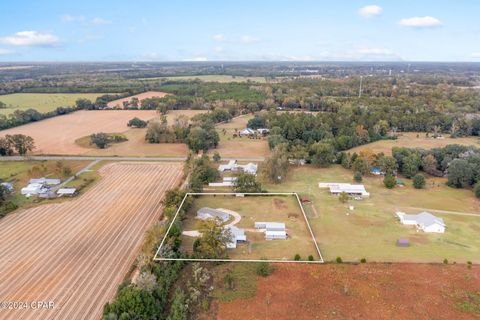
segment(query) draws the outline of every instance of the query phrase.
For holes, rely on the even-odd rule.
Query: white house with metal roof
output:
[[[29,184],[33,184],[35,183],[51,185],[57,185],[61,183],[61,180],[59,179],[51,178],[47,178],[41,177],[43,178],[31,179],[30,178]]]
[[[218,169],[220,172],[231,171],[243,171],[244,173],[251,174],[256,174],[258,168],[257,164],[251,163],[249,163],[245,165],[239,165],[236,160],[230,160],[227,164],[223,164],[219,165]]]
[[[233,249],[237,247],[237,243],[240,242],[245,242],[247,239],[244,230],[231,225],[227,225],[229,226],[225,226],[225,230],[229,230],[231,237],[231,241],[228,242],[226,246],[230,249]]]
[[[417,229],[429,233],[444,233],[445,231],[446,225],[443,219],[435,216],[433,214],[424,211],[418,214],[408,214],[401,212],[396,212],[396,215],[399,219],[402,224],[407,225],[416,225]]]
[[[224,222],[228,221],[230,219],[230,215],[226,212],[219,210],[206,207],[203,207],[197,211],[197,215],[196,218],[202,220],[213,219],[217,218]]]
[[[354,185],[347,183],[319,183],[319,188],[329,188],[331,194],[338,195],[344,192],[351,196],[356,196],[364,198],[368,198],[371,194],[366,191],[364,185]]]

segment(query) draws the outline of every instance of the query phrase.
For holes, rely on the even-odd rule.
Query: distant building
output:
[[[49,179],[42,177],[43,178],[34,179],[30,179],[29,184],[33,184],[35,183],[51,185],[57,185],[61,183],[61,180],[59,179]]]
[[[244,173],[251,174],[256,174],[258,168],[257,164],[251,163],[249,163],[245,165],[239,165],[236,160],[230,160],[227,164],[223,164],[219,165],[218,169],[220,172],[233,171],[243,171]]]
[[[77,191],[75,188],[62,188],[56,191],[57,195],[62,196],[72,196],[76,195]]]
[[[21,194],[26,196],[29,197],[32,195],[38,195],[42,193],[47,193],[50,189],[46,184],[42,183],[30,183],[28,186],[21,189]]]
[[[435,216],[428,212],[422,212],[418,214],[406,214],[402,212],[396,212],[396,214],[402,224],[407,225],[416,225],[417,229],[429,233],[444,233],[445,231],[446,225],[443,219]]]
[[[239,136],[248,136],[253,135],[255,134],[255,130],[254,130],[250,128],[246,128],[244,129],[239,132]]]
[[[210,208],[206,207],[205,207],[198,210],[196,218],[202,220],[213,219],[217,218],[224,222],[228,221],[230,219],[230,215],[227,213],[223,211]]]
[[[287,234],[285,230],[281,231],[266,230],[265,233],[265,239],[268,240],[274,240],[278,239],[283,240],[287,239]]]
[[[1,185],[10,193],[14,192],[14,187],[12,183],[4,182],[0,183],[0,185]]]
[[[234,183],[237,178],[235,177],[224,177],[223,180],[223,182],[217,182],[209,183],[209,187],[230,187],[234,186]]]
[[[269,133],[269,129],[265,128],[259,128],[256,130],[259,134],[263,135],[267,135]]]
[[[364,185],[354,185],[346,183],[319,183],[319,187],[322,188],[329,188],[331,194],[338,195],[344,192],[351,196],[358,197],[367,198],[371,195],[365,189]]]
[[[381,168],[372,168],[371,170],[371,174],[376,175],[385,175],[385,172],[382,171]]]
[[[244,230],[236,227],[234,226],[229,226],[231,225],[224,227],[226,228],[224,229],[229,231],[231,236],[231,241],[227,243],[227,248],[231,249],[237,247],[237,243],[240,242],[245,242],[247,239]]]

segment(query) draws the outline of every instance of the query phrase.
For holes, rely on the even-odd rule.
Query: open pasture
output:
[[[8,115],[12,113],[16,110],[26,110],[31,108],[43,113],[52,111],[59,107],[70,107],[74,106],[77,99],[87,99],[93,102],[104,93],[64,93],[60,94],[42,93],[13,93],[15,94],[0,95],[0,101],[8,105],[6,109],[0,109],[0,114]]]
[[[253,139],[248,137],[233,137],[234,134],[241,130],[246,128],[248,121],[253,118],[253,115],[244,115],[233,118],[230,122],[217,125],[216,128],[220,138],[219,146],[216,149],[208,151],[212,154],[216,151],[223,157],[228,157],[232,158],[237,157],[242,158],[255,157],[262,158],[267,157],[270,153],[267,140],[266,138]]]
[[[358,153],[364,150],[369,150],[376,154],[382,152],[387,155],[391,155],[391,149],[394,147],[421,148],[426,149],[439,148],[451,144],[457,144],[469,146],[474,145],[472,146],[480,147],[480,137],[469,137],[451,138],[447,137],[434,139],[430,137],[426,137],[425,133],[419,132],[407,132],[405,133],[399,133],[398,139],[394,140],[383,140],[360,146],[347,150],[351,153],[356,152]]]
[[[55,117],[9,129],[0,131],[0,136],[19,133],[28,135],[34,138],[36,147],[33,154],[60,154],[64,155],[73,154],[84,154],[90,150],[83,148],[75,144],[75,140],[81,137],[100,132],[111,133],[128,131],[127,122],[134,117],[138,117],[144,120],[153,119],[156,115],[155,111],[125,110],[120,111],[110,110],[104,110],[102,111],[80,111],[65,115]]]
[[[1,319],[100,319],[104,304],[114,297],[118,286],[122,281],[134,262],[143,240],[144,233],[161,215],[161,201],[166,191],[178,185],[182,176],[182,164],[140,163],[114,163],[102,167],[98,173],[103,177],[98,183],[79,198],[66,202],[45,205],[12,213],[0,221],[0,240],[2,244],[0,255],[0,295],[4,301],[53,301],[54,309],[1,310]]]
[[[450,261],[464,262],[471,261],[480,262],[480,240],[478,236],[480,229],[480,200],[476,199],[470,190],[451,188],[445,185],[446,179],[427,178],[427,188],[420,190],[414,189],[410,180],[404,179],[406,186],[391,190],[384,187],[382,177],[370,176],[364,178],[362,183],[370,194],[370,198],[362,200],[351,200],[347,203],[341,203],[337,196],[330,195],[329,191],[318,187],[318,182],[338,182],[353,183],[353,173],[339,166],[333,166],[329,168],[317,168],[310,166],[294,167],[283,184],[275,185],[264,183],[263,187],[270,192],[281,192],[287,190],[296,190],[301,197],[311,200],[313,204],[303,204],[325,260],[334,260],[339,256],[346,261],[358,261],[362,258],[372,261],[415,262],[442,262],[445,257]],[[428,211],[444,219],[447,227],[445,234],[429,234],[417,231],[414,227],[401,225],[395,218],[395,211],[418,213],[422,211]],[[404,248],[396,247],[395,242],[400,238],[410,239],[410,247]],[[349,210],[349,206],[354,206],[354,211]]]
[[[187,231],[196,230],[199,220],[195,218],[197,212],[200,208],[207,207],[216,209],[220,208],[235,212],[240,216],[240,220],[233,225],[244,230],[247,237],[247,243],[237,245],[236,249],[228,249],[229,259],[254,260],[265,258],[270,260],[291,261],[298,252],[305,261],[310,254],[317,260],[319,259],[314,242],[308,230],[307,225],[295,195],[273,195],[236,197],[231,195],[226,196],[220,195],[196,196],[192,206],[187,213],[186,219],[182,223],[182,230]],[[255,229],[255,222],[278,222],[285,223],[288,239],[284,240],[265,240],[265,235],[261,230]],[[195,237],[182,235],[182,249],[186,252],[192,252],[192,248]],[[234,222],[234,216],[226,224]]]

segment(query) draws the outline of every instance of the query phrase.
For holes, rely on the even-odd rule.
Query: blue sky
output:
[[[161,1],[130,1],[112,0],[52,1],[0,0],[0,61],[172,61],[195,60],[199,61],[230,60],[331,60],[378,61],[397,60],[420,61],[480,61],[480,1],[453,0],[353,1],[287,0]]]

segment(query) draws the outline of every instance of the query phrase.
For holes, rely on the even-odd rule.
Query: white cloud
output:
[[[224,51],[223,47],[219,46],[215,46],[217,47],[214,47],[214,51],[218,53],[219,53]]]
[[[43,47],[59,45],[60,39],[56,36],[50,33],[46,33],[35,31],[22,31],[16,33],[13,35],[0,38],[0,43],[16,46],[45,46]]]
[[[480,58],[480,50],[479,52],[475,52],[471,54],[471,57],[474,58]]]
[[[393,55],[394,53],[390,49],[379,47],[362,47],[357,50],[357,51],[359,54],[366,55]]]
[[[415,17],[400,19],[399,24],[406,27],[421,28],[427,28],[441,26],[442,22],[438,19],[434,17],[429,16],[426,16],[422,17]]]
[[[218,41],[216,42],[221,42],[225,41],[225,38],[223,34],[217,34],[212,36],[213,40]]]
[[[83,16],[75,16],[67,14],[61,17],[61,21],[64,22],[68,23],[71,22],[81,22],[85,21],[85,17]]]
[[[111,21],[101,18],[97,17],[93,19],[92,19],[91,23],[94,25],[98,26],[100,25],[104,25],[111,24]]]
[[[360,15],[366,18],[370,18],[382,14],[383,10],[380,6],[374,5],[368,5],[359,9],[358,11]]]
[[[245,44],[249,44],[259,42],[260,40],[259,38],[248,35],[243,35],[240,39],[241,42]]]
[[[14,51],[7,49],[0,48],[0,56],[5,55],[10,55],[15,53]]]

